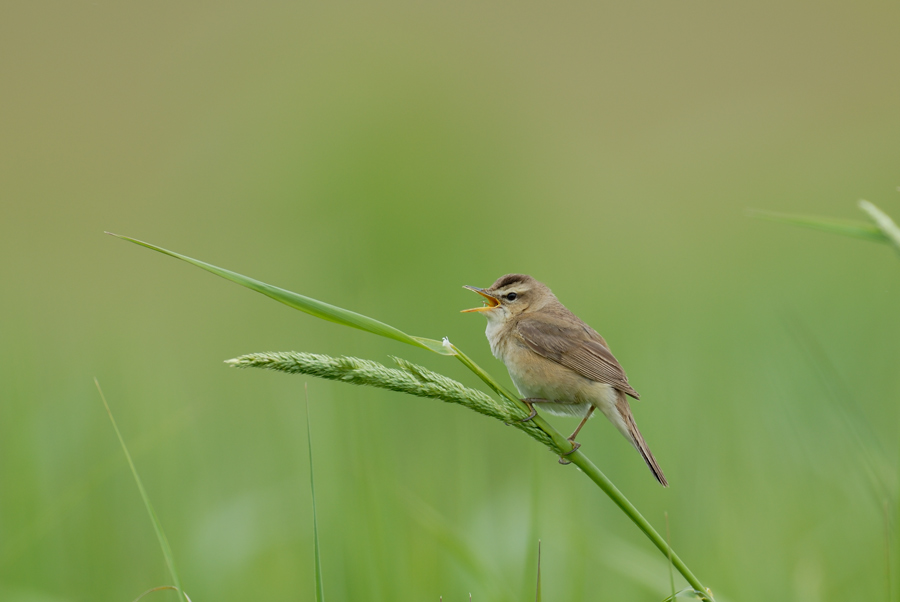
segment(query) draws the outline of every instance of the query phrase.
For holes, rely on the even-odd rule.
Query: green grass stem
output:
[[[411,336],[393,327],[363,315],[284,290],[227,270],[128,237],[112,234],[117,237],[187,262],[236,283],[266,295],[280,302],[320,318],[363,330],[441,354],[454,356],[510,405],[516,415],[527,416],[528,408],[518,397],[502,386],[489,374],[445,338],[442,344],[433,339]],[[567,457],[610,498],[663,554],[668,559],[671,555],[672,563],[693,588],[712,601],[712,596],[681,559],[630,501],[624,495],[579,449]],[[551,440],[547,445],[557,453],[571,451],[574,446],[539,415],[527,423],[513,423],[521,428],[536,427]]]
[[[310,487],[312,503],[314,534],[315,577],[316,587],[316,602],[324,602],[324,589],[322,573],[322,568],[317,518],[316,499],[314,484],[314,473],[309,406],[308,387],[304,383],[304,389],[306,405],[307,423],[308,452],[310,479]]]
[[[701,592],[707,592],[708,599],[712,600],[712,596],[681,559],[639,511],[599,468],[579,449],[568,455],[567,459],[580,468],[629,518],[667,558],[671,557],[671,562],[694,589]],[[497,392],[512,401],[520,401],[517,397],[504,388],[460,351],[454,347],[457,352],[457,358],[461,361]],[[550,436],[556,449],[569,450],[573,447],[564,436],[557,431],[538,415],[532,421]]]
[[[177,572],[172,551],[159,519],[152,505],[134,464],[131,456],[109,407],[97,378],[94,378],[94,382],[121,446],[153,526],[161,548],[166,564],[180,597],[187,602],[191,602],[183,590]]]

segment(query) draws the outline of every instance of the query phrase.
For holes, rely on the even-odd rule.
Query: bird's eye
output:
[[[517,297],[517,293],[513,292],[511,292],[506,295],[506,299],[509,301],[514,301]]]

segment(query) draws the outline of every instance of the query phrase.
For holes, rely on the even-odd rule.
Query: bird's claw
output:
[[[569,440],[573,444],[573,448],[567,452],[563,453],[559,459],[559,464],[566,465],[573,463],[565,458],[572,454],[580,448],[581,444],[575,441]]]
[[[530,410],[530,414],[526,417],[522,419],[518,419],[511,422],[504,423],[508,426],[514,424],[527,422],[531,420],[536,417],[537,413],[536,409],[532,403],[526,399],[521,400]]]

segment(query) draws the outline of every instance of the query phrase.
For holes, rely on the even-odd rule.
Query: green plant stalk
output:
[[[159,519],[153,508],[148,495],[139,476],[130,454],[113,416],[98,381],[95,377],[94,382],[121,446],[147,511],[149,515],[162,550],[163,555],[179,595],[186,602],[191,602],[183,590],[176,570],[172,551]]]
[[[627,498],[592,461],[578,449],[566,457],[577,466],[623,511],[667,558],[671,558],[672,563],[694,589],[701,592],[708,591],[657,531]],[[470,358],[453,346],[457,358],[496,392],[513,402],[522,403],[520,399],[499,384],[486,372],[475,364]],[[538,427],[549,434],[557,448],[569,451],[573,446],[567,439],[538,415],[532,419]]]
[[[711,593],[690,570],[682,560],[646,519],[615,485],[585,456],[579,450],[567,458],[576,465],[609,496],[612,500],[638,527],[665,556],[670,557],[673,565],[696,591],[703,592],[706,599],[713,600]]]
[[[308,454],[310,474],[310,485],[312,504],[314,535],[316,597],[316,602],[324,602],[324,593],[319,540],[315,490],[314,487],[314,480],[312,448],[309,407],[308,389],[304,386],[305,392],[307,423],[308,449]]]
[[[520,398],[509,391],[446,339],[441,343],[432,339],[411,336],[393,327],[363,315],[315,300],[188,257],[139,240],[107,232],[111,235],[184,261],[231,281],[266,295],[280,302],[320,318],[363,330],[444,355],[453,355],[493,390],[507,400],[523,413],[529,411]],[[582,470],[638,527],[667,558],[671,556],[674,565],[695,590],[702,592],[711,601],[712,596],[659,534],[628,499],[618,489],[579,449],[566,457]],[[539,415],[530,421],[550,437],[556,451],[561,453],[571,450],[574,446]]]

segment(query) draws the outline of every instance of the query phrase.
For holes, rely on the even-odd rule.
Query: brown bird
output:
[[[481,312],[487,319],[486,333],[493,355],[505,364],[514,383],[532,412],[527,421],[535,416],[534,404],[539,404],[552,414],[581,416],[583,420],[568,439],[575,447],[570,454],[581,445],[574,441],[580,430],[596,409],[600,410],[639,452],[658,481],[664,486],[668,485],[664,475],[644,440],[634,420],[626,395],[639,400],[639,395],[629,383],[626,374],[602,337],[563,305],[546,285],[527,275],[510,273],[500,278],[487,289],[465,286],[485,297],[485,306],[462,311]],[[569,463],[561,457],[561,463]]]

